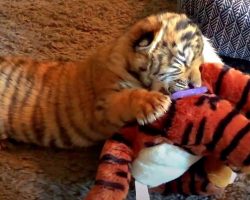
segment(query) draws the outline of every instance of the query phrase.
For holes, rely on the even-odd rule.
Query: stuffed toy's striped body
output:
[[[170,142],[185,149],[193,154],[203,156],[203,158],[193,165],[183,176],[164,185],[159,186],[154,190],[166,193],[176,192],[187,194],[198,194],[207,195],[214,194],[223,190],[228,184],[232,173],[232,169],[247,173],[249,172],[250,160],[250,126],[249,122],[250,100],[249,89],[250,91],[250,77],[236,70],[217,64],[208,64],[201,65],[201,72],[203,84],[209,89],[208,94],[192,96],[174,101],[166,115],[152,124],[143,126],[132,124],[128,125],[106,142],[100,157],[100,164],[97,172],[95,184],[86,198],[86,200],[98,199],[117,200],[121,200],[126,198],[129,188],[129,184],[131,180],[131,174],[130,165],[142,149],[166,142]],[[218,178],[214,178],[213,173]]]

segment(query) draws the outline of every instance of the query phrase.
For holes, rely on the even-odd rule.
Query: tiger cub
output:
[[[163,87],[165,91],[184,89],[191,83],[199,87],[201,81],[199,67],[203,60],[202,52],[203,48],[202,36],[197,26],[193,23],[183,14],[165,13],[142,19],[121,36],[113,42],[100,48],[92,55],[83,62],[38,61],[25,58],[11,57],[0,57],[0,131],[1,139],[12,138],[18,141],[33,143],[44,146],[55,146],[60,148],[85,147],[105,139],[131,120],[136,120],[141,124],[150,123],[164,114],[168,109],[171,101],[168,95],[155,90]]]

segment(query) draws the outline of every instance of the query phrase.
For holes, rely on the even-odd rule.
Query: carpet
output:
[[[175,1],[159,0],[94,0],[90,1],[84,0],[73,0],[69,1],[59,0],[0,0],[0,55],[19,55],[30,56],[39,59],[82,60],[93,51],[96,47],[117,37],[129,26],[137,20],[150,14],[168,10],[169,11],[175,10],[176,5]],[[78,200],[84,197],[93,183],[95,173],[98,161],[98,157],[102,145],[86,149],[66,151],[62,150],[48,149],[12,142],[7,150],[0,151],[0,200]],[[248,179],[243,178],[233,186],[228,188],[228,192],[219,198],[224,199],[249,199],[250,185]],[[189,197],[184,197],[179,195],[164,197],[157,194],[152,194],[152,199],[181,199],[196,200],[207,199],[193,196]],[[132,190],[129,195],[128,199],[136,199]]]

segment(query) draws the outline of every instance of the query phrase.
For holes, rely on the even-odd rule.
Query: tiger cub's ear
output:
[[[131,27],[129,31],[127,32],[127,36],[129,37],[131,46],[135,51],[141,48],[145,48],[145,47],[149,46],[154,39],[155,34],[160,30],[162,24],[161,23],[157,18],[157,16],[151,16],[149,17],[141,20]]]
[[[150,63],[150,59],[148,54],[147,52],[148,48],[155,38],[155,34],[159,31],[161,27],[161,23],[157,18],[157,16],[151,16],[137,22],[123,35],[122,42],[120,42],[120,46],[122,49],[122,51],[125,56],[127,60],[128,65],[126,67],[128,72],[139,80],[141,79],[141,73],[147,73],[149,70]]]

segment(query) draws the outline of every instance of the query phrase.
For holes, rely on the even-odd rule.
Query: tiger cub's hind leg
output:
[[[9,140],[7,139],[0,139],[0,151],[3,150],[4,150],[8,149],[9,145]]]
[[[0,121],[0,151],[3,150],[8,149],[9,144],[9,140],[7,139],[9,139],[7,134],[5,134],[5,131],[3,127],[4,126]]]
[[[8,149],[10,145],[10,141],[8,137],[4,132],[3,128],[0,133],[0,151],[3,150],[4,150]]]

